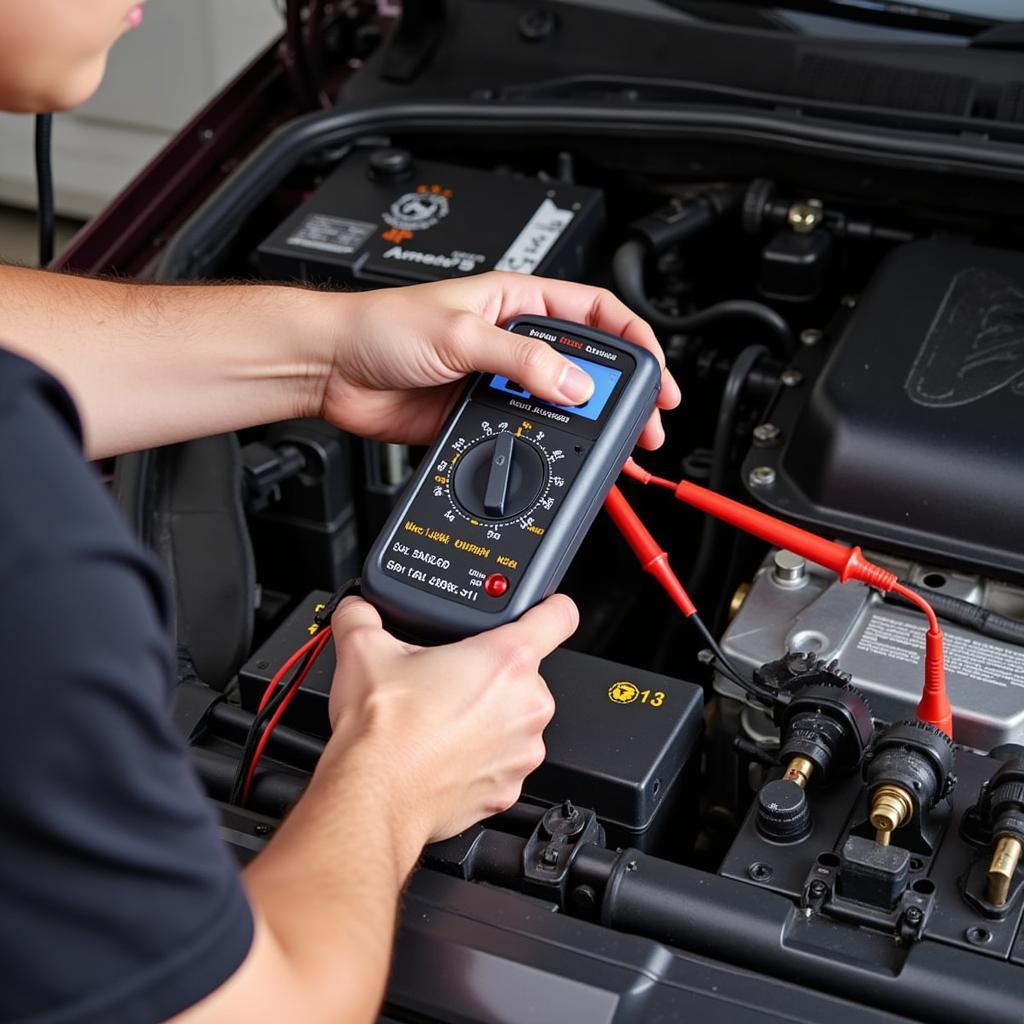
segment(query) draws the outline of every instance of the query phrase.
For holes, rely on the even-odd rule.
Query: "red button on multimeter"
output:
[[[509,581],[502,573],[493,573],[486,578],[483,585],[483,589],[490,597],[497,598],[503,596],[507,591],[509,587]]]

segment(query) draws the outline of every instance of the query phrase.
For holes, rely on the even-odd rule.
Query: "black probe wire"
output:
[[[53,115],[49,113],[35,115],[35,162],[37,185],[39,260],[40,267],[47,267],[54,257],[55,223],[54,198],[52,167],[52,127]]]
[[[698,613],[689,616],[689,620],[699,632],[724,674],[749,695],[761,703],[766,703],[770,706],[774,703],[775,695],[752,680],[747,680],[718,643]]]
[[[291,675],[281,682],[279,689],[261,711],[256,714],[246,736],[235,773],[228,803],[236,804],[240,802],[250,764],[260,738],[267,724],[279,707],[290,695],[303,678],[306,671],[322,651],[314,645],[293,668]],[[320,632],[328,624],[339,603],[346,597],[359,593],[361,581],[357,578],[348,581],[326,602],[324,608],[314,616],[314,623]]]

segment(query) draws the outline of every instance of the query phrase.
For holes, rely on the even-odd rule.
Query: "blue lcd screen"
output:
[[[585,371],[593,380],[595,385],[594,392],[589,400],[581,406],[563,406],[548,402],[542,403],[594,421],[600,416],[622,373],[618,370],[569,355],[565,357]],[[542,401],[535,398],[520,385],[503,376],[495,375],[491,381],[490,387],[523,399]]]

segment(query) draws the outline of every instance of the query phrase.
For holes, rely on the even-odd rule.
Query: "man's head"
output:
[[[102,80],[109,50],[122,34],[142,22],[142,8],[138,0],[0,0],[0,109],[22,112],[39,112],[72,108],[91,96]]]

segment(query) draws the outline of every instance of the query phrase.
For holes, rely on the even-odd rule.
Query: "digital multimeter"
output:
[[[429,640],[453,639],[475,634],[513,620],[555,590],[653,410],[660,389],[661,369],[653,354],[622,339],[585,326],[538,316],[520,316],[504,325],[507,330],[544,341],[590,374],[595,386],[590,400],[576,407],[558,406],[534,397],[516,382],[495,374],[480,374],[472,381],[404,493],[369,554],[362,575],[362,593],[380,611],[387,624],[412,637]]]

